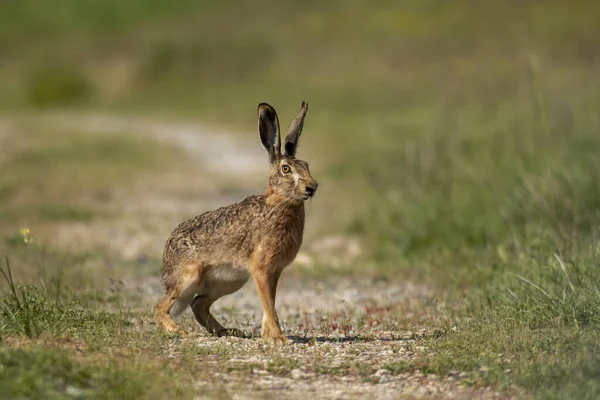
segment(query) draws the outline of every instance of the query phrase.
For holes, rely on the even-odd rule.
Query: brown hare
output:
[[[166,293],[164,297],[154,308],[155,318],[158,324],[167,331],[179,331],[170,314],[177,315],[190,305],[197,321],[213,335],[244,337],[241,330],[224,328],[210,313],[210,307],[218,299],[239,290],[253,276],[263,308],[262,335],[264,340],[279,343],[287,343],[287,338],[283,335],[275,308],[276,289],[282,270],[294,260],[301,246],[305,219],[304,201],[314,196],[318,185],[311,175],[307,162],[295,158],[297,148],[308,106],[302,101],[301,111],[290,125],[281,154],[279,121],[276,112],[269,104],[261,103],[258,107],[258,131],[261,143],[268,153],[271,168],[266,194],[250,196],[234,204],[201,214],[180,224],[171,234],[165,244],[161,274]]]

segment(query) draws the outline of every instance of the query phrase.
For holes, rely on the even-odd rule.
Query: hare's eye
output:
[[[291,168],[287,165],[283,165],[282,168],[282,172],[285,174],[287,174],[291,172]]]

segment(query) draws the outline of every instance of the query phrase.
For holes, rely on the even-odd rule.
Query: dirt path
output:
[[[118,217],[110,220],[96,220],[89,222],[70,222],[59,227],[55,239],[59,246],[64,245],[103,249],[121,259],[134,260],[140,257],[160,258],[165,238],[178,223],[201,212],[241,199],[263,185],[264,175],[267,166],[260,147],[251,141],[252,138],[221,131],[195,122],[171,122],[135,117],[95,114],[81,114],[53,113],[35,116],[35,122],[58,129],[97,134],[125,134],[146,137],[172,147],[184,155],[185,159],[180,167],[166,166],[160,173],[139,178],[134,184],[114,190],[108,201],[93,205]]]
[[[433,296],[427,289],[408,282],[379,282],[368,279],[355,280],[347,278],[316,280],[297,279],[284,273],[278,289],[277,309],[286,335],[291,341],[291,345],[282,347],[264,344],[259,338],[261,315],[260,302],[252,282],[237,292],[218,301],[213,308],[214,315],[227,327],[240,328],[256,339],[218,338],[209,337],[194,321],[191,313],[186,313],[176,321],[192,335],[180,340],[193,344],[201,355],[196,358],[203,371],[196,376],[198,389],[209,391],[206,400],[224,392],[224,398],[240,399],[273,398],[303,399],[308,397],[316,399],[488,399],[504,397],[489,389],[474,389],[464,385],[470,375],[455,373],[445,377],[403,371],[402,366],[427,352],[418,339],[427,332],[424,328],[414,331],[408,329],[413,319],[419,317],[423,303]],[[158,281],[146,283],[145,289],[151,292],[146,299],[158,299],[160,292]],[[179,350],[174,347],[169,357],[179,358]],[[146,329],[155,329],[154,323],[150,322]]]

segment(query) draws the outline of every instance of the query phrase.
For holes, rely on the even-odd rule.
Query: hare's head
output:
[[[279,122],[276,112],[269,104],[261,103],[258,107],[258,129],[261,142],[268,153],[271,166],[271,170],[267,195],[278,195],[290,200],[299,201],[306,200],[314,196],[318,185],[310,173],[308,164],[304,161],[295,158],[298,141],[302,131],[304,119],[306,115],[308,107],[303,101],[301,110],[290,126],[284,142],[284,151],[282,155],[281,150]]]

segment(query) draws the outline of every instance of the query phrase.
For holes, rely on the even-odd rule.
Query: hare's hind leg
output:
[[[156,322],[165,330],[171,332],[179,332],[181,331],[174,322],[171,317],[170,312],[173,310],[175,314],[181,313],[191,302],[195,293],[199,292],[201,279],[201,269],[196,265],[189,265],[181,269],[182,272],[174,276],[170,276],[169,282],[166,286],[166,294],[161,301],[154,306],[154,314]]]
[[[225,336],[231,336],[243,338],[245,336],[243,331],[237,329],[225,328],[216,320],[210,312],[210,306],[216,301],[212,299],[206,294],[196,296],[190,305],[197,321],[212,335],[220,337]]]
[[[154,314],[155,320],[165,331],[172,332],[176,332],[181,331],[174,322],[169,314],[170,310],[177,300],[180,294],[174,291],[166,294],[161,301],[154,306]]]

